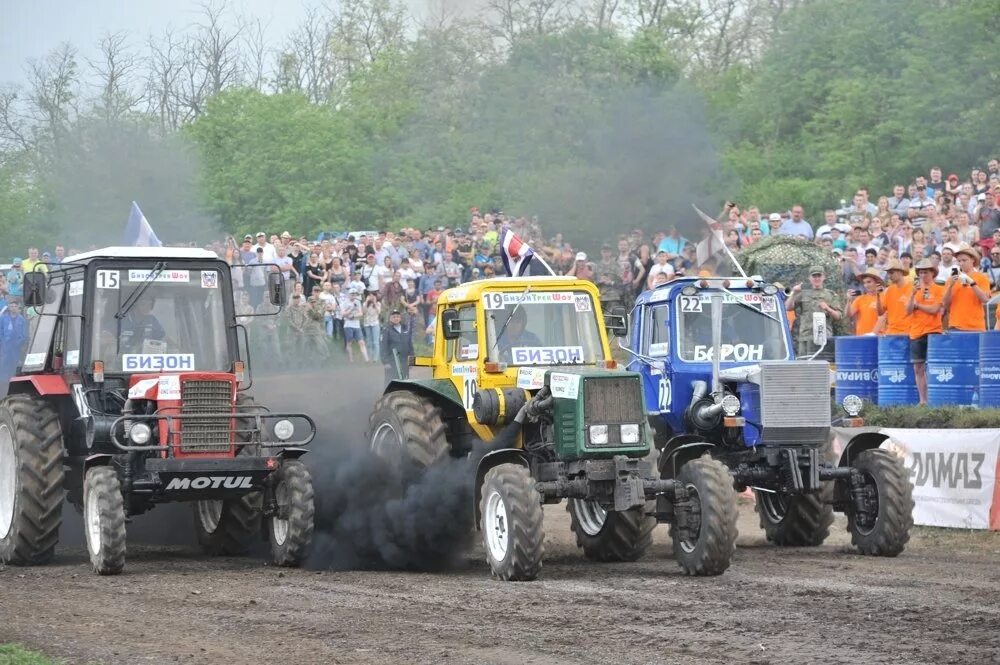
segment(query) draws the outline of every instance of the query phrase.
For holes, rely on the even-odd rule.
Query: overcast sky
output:
[[[20,83],[25,80],[24,67],[28,59],[42,57],[63,42],[71,42],[78,50],[82,61],[85,56],[93,57],[97,53],[96,44],[107,33],[126,32],[130,42],[137,50],[145,51],[144,44],[149,33],[160,35],[165,27],[171,26],[180,31],[198,20],[200,0],[0,0],[0,83]],[[226,7],[230,14],[238,13],[262,19],[268,24],[268,43],[275,45],[293,30],[306,13],[303,0],[228,0]]]

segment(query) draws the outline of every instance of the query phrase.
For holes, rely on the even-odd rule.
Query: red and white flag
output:
[[[500,240],[502,260],[508,276],[522,276],[526,273],[534,255],[534,251],[508,228],[504,227],[501,232]]]

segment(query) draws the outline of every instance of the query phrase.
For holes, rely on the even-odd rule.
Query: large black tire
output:
[[[856,459],[854,467],[863,474],[868,482],[869,489],[874,492],[878,502],[877,515],[874,524],[863,524],[854,510],[848,510],[848,529],[852,537],[852,543],[862,554],[876,556],[895,557],[905,549],[913,523],[914,502],[912,496],[912,485],[902,460],[886,450],[872,449],[860,453]]]
[[[671,525],[674,558],[686,574],[697,576],[711,576],[721,574],[729,567],[738,535],[737,522],[738,515],[737,498],[729,470],[720,462],[706,455],[685,463],[676,479],[687,488],[694,507],[694,512],[700,514],[700,524],[697,537],[693,542],[681,539],[675,525]]]
[[[535,483],[526,467],[515,464],[501,464],[487,471],[482,487],[481,512],[481,528],[486,556],[493,576],[502,581],[529,581],[535,579],[541,570],[544,551],[543,513],[540,494],[535,490]]]
[[[84,524],[87,546],[93,568],[99,575],[115,575],[121,573],[124,567],[126,555],[126,524],[124,504],[120,483],[114,468],[106,466],[92,467],[87,471],[84,484]]]
[[[446,427],[441,416],[441,411],[431,400],[410,391],[394,391],[384,395],[377,401],[369,419],[369,427],[367,437],[372,452],[385,462],[394,476],[394,485],[405,484],[421,472],[448,457],[450,451]]]
[[[274,493],[280,516],[272,516],[268,521],[268,530],[273,562],[278,566],[295,567],[300,565],[307,555],[312,540],[315,513],[313,484],[310,473],[304,464],[297,460],[290,460],[283,463],[276,475]]]
[[[789,495],[755,490],[756,506],[762,528],[768,541],[780,546],[801,547],[813,547],[821,545],[828,536],[834,517],[832,505],[825,503],[819,494],[807,494]]]
[[[252,492],[232,499],[220,500],[199,500],[192,504],[197,539],[204,552],[213,556],[239,556],[247,554],[260,536],[262,520],[262,498],[260,492]],[[236,406],[243,408],[256,406],[253,398],[243,392],[236,397]],[[237,455],[260,455],[259,446],[244,446],[237,450]],[[248,430],[253,422],[245,419],[239,419],[237,425],[240,430]],[[237,434],[238,439],[245,441],[250,440],[250,433]]]
[[[21,565],[34,565],[46,563],[52,558],[58,541],[64,492],[63,439],[58,414],[54,406],[41,398],[20,394],[6,396],[0,403],[0,562]]]
[[[571,517],[571,529],[575,535],[577,546],[583,549],[585,557],[593,561],[608,562],[636,561],[644,555],[652,543],[652,532],[657,523],[655,517],[648,516],[643,508],[637,508],[623,512],[603,511],[596,502],[570,499],[567,504],[567,510]]]

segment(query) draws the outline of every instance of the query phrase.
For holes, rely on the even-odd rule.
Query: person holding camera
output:
[[[980,259],[978,251],[964,242],[955,252],[958,266],[953,268],[948,278],[943,299],[943,307],[947,316],[947,326],[949,330],[978,332],[986,330],[984,306],[990,298],[989,276],[976,269]]]
[[[825,286],[825,268],[819,264],[811,267],[809,273],[810,289],[804,290],[801,283],[795,285],[792,289],[791,295],[785,302],[786,311],[794,312],[798,325],[794,337],[797,358],[806,358],[822,350],[815,343],[816,333],[821,325],[825,331],[831,331],[833,321],[841,319],[843,315],[839,308],[837,294]],[[823,359],[832,359],[832,350],[828,344],[819,357]]]
[[[863,335],[878,334],[885,328],[885,320],[880,310],[884,309],[882,303],[884,290],[884,282],[878,270],[870,267],[862,273],[861,279],[864,290],[860,291],[855,289],[847,290],[848,300],[843,313],[853,322],[854,335]]]
[[[911,292],[906,308],[907,313],[911,319],[910,332],[910,349],[920,404],[924,406],[927,402],[926,360],[929,335],[942,333],[943,302],[945,287],[935,283],[937,270],[931,259],[923,259],[916,264],[917,277],[918,281]]]

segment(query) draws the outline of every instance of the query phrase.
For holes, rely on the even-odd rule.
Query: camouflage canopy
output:
[[[831,252],[801,238],[789,236],[771,236],[763,239],[738,252],[736,256],[748,275],[759,275],[769,282],[778,282],[787,287],[803,282],[808,287],[809,270],[811,266],[820,265],[824,267],[826,272],[826,287],[841,293],[845,287],[839,261]]]

